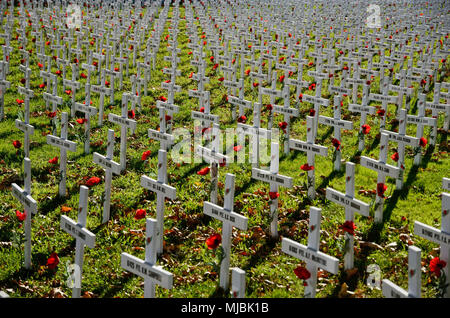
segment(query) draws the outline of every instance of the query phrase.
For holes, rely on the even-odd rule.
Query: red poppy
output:
[[[240,123],[246,123],[247,117],[244,115],[243,115],[239,117],[237,121]]]
[[[339,140],[335,138],[333,138],[331,142],[332,142],[332,144],[336,149],[338,151],[340,150],[340,146],[341,144]]]
[[[115,67],[114,70],[115,72],[119,72],[120,69],[117,67]]]
[[[205,109],[204,107],[201,107],[199,111],[200,112],[204,113]]]
[[[362,133],[366,135],[370,132],[371,128],[370,125],[365,124],[361,126],[362,130]]]
[[[12,143],[15,148],[17,149],[21,148],[21,144],[22,145],[20,141],[18,140],[14,140]]]
[[[49,112],[48,115],[49,118],[54,118],[56,116],[57,112],[56,111],[54,112]]]
[[[109,87],[110,86],[110,82],[106,80],[105,82],[105,86]]]
[[[23,104],[24,102],[24,100],[18,99],[16,99],[16,101],[18,104],[19,105]]]
[[[168,122],[173,118],[169,115],[165,115],[165,120]]]
[[[55,72],[56,75],[61,76],[62,72],[63,71],[59,70]]]
[[[311,108],[309,111],[309,115],[312,117],[314,117],[316,112],[315,109]]]
[[[253,84],[252,82],[253,87],[255,88],[259,86],[259,83],[258,82],[254,82]]]
[[[304,164],[299,168],[304,171],[309,171],[314,170],[314,166],[310,166],[307,162],[306,164]]]
[[[303,280],[306,280],[310,278],[311,277],[311,273],[304,267],[300,266],[294,269],[295,276],[296,275],[299,279]]]
[[[88,121],[87,120],[86,118],[78,118],[80,119],[76,119],[77,123],[82,124]]]
[[[197,172],[198,175],[204,176],[208,174],[210,170],[210,168],[208,167],[206,167]]]
[[[83,73],[81,73],[80,76],[85,79],[87,78],[87,75]]]
[[[356,228],[356,227],[353,221],[345,221],[343,225],[340,226],[341,229],[346,232],[350,234],[350,235],[354,235],[354,231]]]
[[[163,96],[161,96],[160,99],[161,101],[166,102],[167,100],[167,98]]]
[[[385,110],[383,109],[379,109],[378,111],[377,109],[377,114],[379,117],[383,117],[385,114]]]
[[[224,81],[224,77],[221,77],[217,80],[221,82]]]
[[[91,177],[91,178],[87,180],[86,185],[89,186],[93,186],[99,184],[101,180],[99,177]]]
[[[383,183],[378,183],[377,186],[377,195],[383,198],[384,198],[384,194],[387,189],[387,186]]]
[[[392,155],[391,154],[391,159],[396,162],[398,162],[399,158],[399,154],[400,153],[396,152]]]
[[[40,87],[41,89],[46,87],[46,83],[43,83],[39,85],[39,89]]]
[[[280,83],[283,83],[285,78],[285,75],[281,75],[278,80],[279,80]]]
[[[26,219],[26,213],[24,210],[23,214],[21,211],[17,210],[16,211],[16,216],[19,221],[22,222]]]
[[[267,104],[266,107],[267,110],[272,111],[273,109],[273,105],[271,104]]]
[[[128,113],[128,118],[134,119],[135,118],[135,114],[134,110],[129,110]]]
[[[299,96],[299,101],[302,102],[303,94],[300,93]]]
[[[134,219],[138,220],[142,219],[146,217],[146,210],[142,209],[137,209],[135,214]]]
[[[422,138],[421,136],[420,141],[419,143],[421,147],[425,147],[427,144],[427,139],[423,137]]]
[[[189,76],[187,77],[192,78],[194,73],[195,72],[191,72]]]
[[[271,200],[274,200],[278,198],[279,197],[279,193],[277,192],[269,192],[269,196]]]
[[[98,66],[98,62],[96,61],[94,61],[93,64],[93,66],[97,67]]]
[[[215,234],[211,236],[206,240],[206,244],[208,248],[209,249],[215,249],[220,245],[221,241],[221,235],[217,234]]]
[[[57,253],[53,252],[47,260],[47,262],[46,264],[48,268],[53,270],[54,269],[56,268],[60,261],[58,256]]]
[[[147,160],[148,158],[149,156],[150,158],[151,152],[152,151],[148,150],[144,152],[143,153],[141,159],[143,161]]]
[[[211,56],[210,59],[211,62],[214,61],[214,56]]]
[[[65,92],[67,95],[71,95],[72,93],[72,91],[70,90],[65,90]]]
[[[79,62],[80,61],[76,58],[74,58],[73,63],[78,64]]]
[[[191,51],[187,53],[189,54],[187,55],[192,55],[194,53]]]
[[[437,277],[440,277],[441,273],[441,271],[447,264],[446,262],[442,260],[438,257],[434,257],[430,262],[430,266],[429,264],[430,271],[434,273]]]
[[[249,69],[248,68],[245,72],[245,75],[248,76],[251,70]]]
[[[48,161],[49,163],[53,164],[57,164],[58,162],[58,157],[57,156],[53,158]]]
[[[236,61],[236,59],[232,59],[232,63],[233,65]]]
[[[215,64],[212,69],[215,70],[218,68],[219,64]]]
[[[243,147],[242,145],[238,145],[234,147],[233,148],[235,152],[239,152]]]
[[[280,57],[279,60],[279,62],[281,62],[286,58],[284,57]]]

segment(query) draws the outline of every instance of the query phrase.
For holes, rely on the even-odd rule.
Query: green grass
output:
[[[368,264],[378,264],[384,277],[407,289],[407,245],[400,238],[400,234],[409,234],[415,245],[421,248],[423,261],[422,286],[423,297],[436,297],[436,291],[431,287],[436,280],[428,271],[429,259],[438,255],[437,246],[411,234],[415,219],[440,228],[442,178],[450,175],[446,132],[440,131],[435,148],[426,147],[421,166],[413,167],[413,149],[407,149],[404,191],[395,191],[395,180],[388,178],[383,225],[375,226],[373,216],[366,218],[356,215],[355,273],[349,277],[343,269],[343,236],[339,227],[344,221],[344,209],[326,200],[324,189],[328,186],[340,191],[345,191],[345,164],[339,172],[333,172],[332,130],[320,125],[317,142],[330,148],[328,158],[317,157],[315,166],[317,197],[312,203],[306,197],[306,174],[299,169],[306,160],[305,154],[293,151],[285,157],[280,143],[280,173],[294,179],[294,189],[280,188],[279,211],[279,233],[303,244],[307,243],[309,208],[315,206],[322,209],[321,239],[320,250],[341,260],[339,275],[320,272],[317,297],[337,297],[344,283],[359,297],[381,297],[381,291],[372,290],[365,284]],[[31,124],[36,128],[32,138],[30,158],[32,163],[32,196],[38,203],[38,213],[32,219],[32,270],[23,270],[23,244],[3,244],[0,248],[0,289],[9,291],[12,297],[48,297],[58,288],[70,297],[71,291],[66,284],[65,264],[74,260],[75,240],[59,228],[61,214],[77,219],[79,188],[91,176],[105,177],[103,170],[92,162],[93,151],[105,154],[107,128],[116,130],[115,160],[119,161],[119,127],[105,120],[103,127],[97,127],[97,116],[91,121],[91,154],[85,156],[82,143],[78,143],[77,152],[68,154],[67,197],[63,199],[57,197],[59,166],[53,167],[47,160],[59,155],[59,150],[46,144],[46,136],[51,130],[50,120],[46,117],[37,60],[32,56],[31,88],[36,92],[31,102]],[[161,82],[168,79],[160,70],[169,64],[162,59],[167,53],[166,42],[162,40],[156,68],[152,73],[147,97],[142,97],[142,112],[136,113],[137,127],[135,135],[128,138],[127,170],[123,175],[113,177],[111,201],[111,221],[101,225],[103,183],[90,188],[87,228],[96,234],[96,248],[85,248],[82,288],[97,297],[143,297],[143,280],[120,269],[120,253],[127,252],[144,259],[145,221],[133,219],[136,208],[146,209],[149,217],[156,217],[156,196],[140,186],[140,178],[143,174],[156,177],[159,143],[147,139],[147,130],[159,127],[156,99],[168,93],[161,89]],[[156,297],[215,297],[224,295],[218,288],[218,277],[207,263],[212,260],[204,241],[212,234],[221,231],[221,223],[202,214],[203,201],[208,200],[209,177],[201,177],[195,173],[207,164],[175,164],[168,156],[168,183],[177,188],[177,199],[165,205],[164,254],[158,258],[158,263],[174,274],[174,285],[172,290],[157,289]],[[236,174],[235,211],[249,218],[248,231],[234,230],[230,267],[240,267],[247,272],[247,297],[302,297],[304,287],[293,271],[301,262],[281,252],[281,240],[270,240],[268,214],[269,208],[268,185],[251,179],[251,164],[233,164],[220,170],[219,205],[223,202],[223,188],[226,173]],[[15,216],[15,209],[24,210],[11,193],[11,183],[23,184],[23,151],[16,152],[12,144],[13,139],[23,141],[23,133],[14,127],[19,109],[15,100],[20,97],[16,91],[23,74],[19,71],[20,55],[15,51],[11,56],[11,72],[7,79],[13,84],[5,96],[5,120],[0,123],[0,242],[16,242],[24,232]],[[175,128],[183,127],[194,130],[190,112],[199,108],[197,99],[189,98],[187,92],[198,84],[187,77],[195,69],[189,62],[185,20],[181,20],[178,38],[181,61],[178,66],[182,73],[175,82],[184,90],[175,96],[175,104],[180,105],[180,112],[174,115]],[[366,147],[362,153],[357,152],[359,117],[348,112],[348,99],[344,99],[343,118],[354,121],[355,130],[342,132],[342,160],[357,162],[361,155],[378,158],[378,119],[369,116],[367,123],[373,128],[366,138]],[[237,126],[231,119],[230,105],[223,100],[226,90],[217,79],[223,75],[212,70],[213,64],[208,61],[207,75],[211,79],[205,90],[211,91],[211,112],[220,116],[221,129]],[[355,188],[356,198],[368,203],[373,201],[377,174],[357,164]],[[300,117],[291,119],[291,138],[306,140],[306,116],[311,105],[304,103],[300,105]],[[46,268],[46,260],[53,251],[59,254],[60,264],[54,272]],[[82,127],[70,118],[69,139],[75,141]],[[115,103],[104,111],[120,114],[121,91],[116,90]],[[257,101],[257,92],[246,78],[246,99]],[[383,246],[383,250],[361,247],[357,241],[371,241]],[[395,117],[395,105],[389,105],[386,130],[397,127],[388,123]],[[59,83],[58,93],[67,102],[57,110],[70,112],[67,96]],[[153,151],[147,164],[140,159],[145,150]],[[123,91],[131,90],[129,79],[125,75]],[[321,115],[332,116],[332,110],[321,107]],[[262,127],[267,127],[268,112],[262,114]],[[79,90],[76,95],[77,101],[84,101],[84,91]],[[407,134],[415,136],[415,126],[409,124]],[[98,96],[92,93],[93,106],[98,106]],[[274,127],[282,120],[282,116],[274,116]],[[246,110],[248,122],[252,123],[252,111]],[[390,143],[389,156],[393,154],[396,143]],[[324,83],[323,97],[331,97]],[[377,78],[371,89],[376,92],[379,83]],[[395,248],[385,248],[388,243],[398,243]],[[305,67],[304,78],[313,81],[307,75],[309,68]],[[441,113],[438,121],[441,128],[444,119]],[[62,212],[62,206],[73,208],[68,212]],[[303,90],[303,94],[314,94],[314,91]],[[11,41],[16,50],[19,45],[17,41]],[[130,75],[137,71],[130,65]],[[264,96],[263,103],[269,103],[268,97]],[[428,94],[428,100],[432,100],[432,90]],[[105,105],[109,106],[109,98],[105,98]],[[96,85],[97,73],[92,75]],[[66,78],[72,78],[69,69]],[[168,34],[167,25],[163,37]]]

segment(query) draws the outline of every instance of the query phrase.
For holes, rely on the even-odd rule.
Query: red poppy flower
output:
[[[128,118],[134,119],[135,118],[135,114],[134,110],[129,110],[128,113]]]
[[[57,70],[55,73],[56,75],[61,76],[62,72],[61,70]]]
[[[278,80],[279,80],[280,83],[283,83],[285,78],[285,75],[281,75]]]
[[[73,63],[78,64],[79,62],[80,61],[76,58],[74,58]]]
[[[114,70],[115,72],[119,72],[121,70],[117,67],[115,67]]]
[[[247,117],[244,115],[243,115],[239,117],[237,121],[240,123],[246,123]]]
[[[24,100],[18,99],[16,99],[16,101],[18,104],[19,105],[23,104],[24,102]]]
[[[350,234],[350,235],[354,235],[354,231],[356,228],[356,227],[353,221],[345,221],[343,225],[340,226],[341,229],[346,232]]]
[[[72,93],[72,91],[70,90],[65,90],[65,92],[67,95],[71,95]]]
[[[316,112],[315,109],[311,108],[309,111],[309,115],[312,117],[314,117]]]
[[[43,64],[39,63],[38,62],[38,67],[41,68],[45,67],[44,66]]]
[[[76,119],[77,123],[82,124],[88,121],[87,120],[86,118],[78,118],[80,119]]]
[[[269,104],[267,104],[266,107],[267,110],[272,111],[273,109],[273,105]]]
[[[23,214],[21,211],[17,210],[16,211],[16,216],[19,221],[22,222],[26,219],[26,213],[24,210]]]
[[[251,70],[249,69],[248,68],[245,72],[245,75],[248,76]]]
[[[332,144],[336,149],[338,151],[340,150],[340,146],[341,144],[339,140],[335,138],[333,138],[331,142],[332,142]]]
[[[313,66],[315,64],[313,62],[309,62],[308,65],[309,66]]]
[[[259,86],[259,83],[258,82],[254,82],[253,84],[252,82],[253,87],[255,88]]]
[[[189,76],[188,77],[188,78],[192,78],[194,73],[195,72],[191,72]]]
[[[238,145],[234,147],[233,148],[235,152],[239,152],[243,147],[242,145]]]
[[[41,89],[46,87],[46,83],[43,83],[39,85],[39,89],[40,87]]]
[[[303,94],[300,93],[299,96],[299,101],[302,102]]]
[[[279,197],[279,193],[277,192],[269,192],[269,196],[271,200],[274,200],[278,198]]]
[[[379,109],[378,111],[377,109],[377,114],[379,117],[383,117],[385,114],[385,110],[383,109]]]
[[[85,79],[87,78],[87,75],[83,73],[81,73],[80,76]]]
[[[106,80],[105,82],[105,86],[109,87],[110,86],[110,82]]]
[[[202,107],[199,109],[199,113],[200,112],[204,113],[205,109],[206,108]]]
[[[420,141],[419,143],[421,147],[425,147],[427,144],[427,139],[423,137],[422,138],[421,136]]]
[[[365,134],[365,135],[369,133],[371,129],[370,125],[366,124],[365,124],[361,126],[362,130],[362,133]]]
[[[304,164],[299,168],[304,171],[309,171],[314,170],[314,166],[310,166],[307,162],[306,164]]]
[[[194,53],[191,51],[187,53],[189,54],[187,55],[192,55]]]
[[[233,65],[236,61],[236,59],[232,59],[232,63]]]
[[[161,101],[166,102],[167,100],[167,98],[163,96],[161,96],[160,99]]]
[[[224,81],[224,77],[221,77],[217,80],[221,82]]]
[[[57,253],[53,252],[47,260],[47,262],[46,264],[48,268],[53,270],[54,269],[56,268],[60,261],[58,256]]]
[[[57,112],[56,111],[54,112],[49,112],[48,115],[49,118],[54,118],[56,116]]]
[[[384,194],[387,189],[387,186],[383,183],[378,183],[377,186],[377,195],[383,198],[384,198]]]
[[[48,161],[49,163],[53,164],[57,164],[58,162],[58,157],[57,156],[53,158]]]
[[[15,140],[12,142],[14,147],[17,149],[21,148],[21,144],[22,145],[20,141],[19,140]]]
[[[303,280],[306,280],[310,278],[311,277],[311,273],[304,267],[300,266],[294,269],[295,276],[296,275],[299,279]]]
[[[432,272],[438,277],[440,277],[441,273],[441,271],[447,264],[446,262],[442,260],[438,257],[434,257],[430,262],[429,268],[431,272]]]
[[[144,152],[143,153],[141,159],[143,161],[147,160],[148,158],[149,156],[150,158],[151,152],[152,151],[148,150]]]
[[[220,245],[221,241],[221,235],[217,234],[215,234],[211,236],[206,240],[206,244],[208,248],[208,249],[212,250],[217,248]]]
[[[215,70],[218,68],[219,64],[215,64],[212,69]]]
[[[279,62],[281,62],[286,58],[284,57],[280,57],[279,60]]]
[[[210,168],[208,167],[206,167],[197,172],[198,175],[204,176],[208,174],[210,170]]]
[[[173,118],[169,115],[165,115],[165,120],[168,122]]]
[[[214,56],[211,56],[210,59],[211,62],[214,61]]]
[[[146,210],[142,209],[137,209],[135,214],[134,219],[138,220],[142,219],[146,217]]]
[[[91,177],[91,178],[87,180],[86,185],[88,186],[92,186],[96,185],[100,183],[101,179],[97,177]]]
[[[396,152],[392,155],[391,154],[391,159],[396,162],[398,162],[399,158],[399,154],[400,153]]]
[[[98,62],[96,61],[94,61],[93,64],[93,66],[97,67],[98,66]]]

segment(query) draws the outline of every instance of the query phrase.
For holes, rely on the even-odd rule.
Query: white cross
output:
[[[345,221],[354,222],[354,213],[356,212],[364,216],[369,217],[370,205],[354,198],[355,193],[355,164],[347,161],[346,166],[346,190],[344,194],[331,188],[327,187],[326,192],[326,198],[331,201],[344,207],[345,207]],[[354,236],[346,232],[345,236],[349,241],[348,248],[344,256],[344,263],[345,269],[352,269],[354,266],[354,251],[353,247],[354,243]]]
[[[18,86],[18,93],[25,95],[24,119],[24,123],[19,120],[15,120],[16,127],[24,132],[24,149],[25,157],[30,157],[30,137],[34,132],[34,126],[29,125],[30,121],[30,99],[34,96],[34,92],[29,88],[29,79],[28,79],[26,83],[26,87]],[[27,69],[27,78],[29,78],[29,71],[31,69]]]
[[[59,105],[62,105],[63,101],[62,97],[58,96],[57,91],[57,75],[53,74],[50,74],[51,81],[50,81],[53,85],[52,95],[44,91],[43,96],[44,100],[48,103],[52,103],[52,112],[56,112]],[[53,129],[52,134],[56,134],[56,116],[52,118],[53,125]]]
[[[6,80],[6,67],[7,63],[6,62],[0,61],[0,121],[2,121],[3,120],[5,116],[4,111],[4,97],[7,89],[9,89],[11,84],[10,82]]]
[[[307,285],[304,292],[306,298],[315,298],[316,294],[317,276],[318,267],[333,274],[338,274],[339,259],[335,258],[323,253],[319,251],[320,242],[321,208],[311,207],[310,210],[308,242],[308,246],[296,242],[287,238],[283,238],[281,248],[284,253],[306,262],[306,268],[312,276],[305,281]]]
[[[392,165],[386,164],[387,159],[388,147],[388,140],[389,136],[385,133],[381,133],[380,144],[379,160],[375,160],[364,156],[362,156],[360,162],[361,166],[368,168],[378,173],[377,184],[381,183],[384,184],[386,176],[389,176],[396,179],[400,177],[402,173],[401,169]],[[383,212],[384,198],[376,194],[375,205],[375,223],[381,223],[383,220]]]
[[[172,187],[167,184],[167,151],[160,149],[158,152],[158,176],[157,180],[152,179],[145,175],[141,177],[141,186],[157,194],[157,203],[156,210],[158,226],[157,244],[156,246],[158,254],[162,254],[163,250],[164,217],[164,210],[165,198],[168,198],[172,200],[176,199],[176,189]]]
[[[114,161],[113,158],[114,145],[115,141],[114,136],[114,130],[108,129],[108,133],[107,152],[106,156],[103,156],[94,151],[93,158],[93,162],[102,166],[105,170],[105,187],[103,211],[103,216],[102,223],[108,222],[110,217],[110,205],[111,189],[112,173],[119,175],[121,171],[120,168],[120,164]]]
[[[77,277],[75,279],[75,284],[72,291],[72,298],[79,298],[81,294],[82,271],[85,245],[91,248],[95,247],[96,236],[86,228],[88,204],[88,197],[89,189],[85,186],[81,186],[80,191],[78,215],[78,221],[74,221],[65,215],[62,215],[60,221],[60,228],[76,239],[75,261]]]
[[[232,120],[236,120],[237,115],[236,111],[236,107],[240,107],[239,108],[238,116],[240,117],[245,114],[244,113],[244,109],[247,108],[251,108],[252,106],[252,102],[247,100],[246,101],[244,96],[245,92],[244,80],[240,78],[239,82],[231,81],[224,81],[223,84],[225,87],[232,88],[240,90],[239,91],[238,97],[230,95],[226,95],[228,96],[228,102],[233,105],[232,114]]]
[[[327,157],[328,153],[328,148],[314,143],[314,131],[313,127],[314,123],[314,117],[307,116],[307,126],[306,124],[307,132],[307,140],[306,142],[294,139],[290,139],[289,148],[307,153],[307,163],[309,167],[314,167],[315,163],[315,156],[318,155],[325,157]],[[308,194],[308,199],[314,200],[316,194],[315,191],[315,168],[307,171],[307,176],[308,184],[307,182]]]
[[[77,80],[76,73],[77,75],[77,68],[76,64],[72,64],[72,80],[65,79],[64,77],[63,82],[64,87],[70,87],[72,92],[72,100],[71,113],[71,117],[74,117],[75,115],[76,94],[76,90],[80,89],[80,84]]]
[[[100,78],[101,84],[99,85],[92,85],[91,90],[93,90],[91,91],[100,95],[99,108],[99,113],[98,124],[100,127],[103,126],[104,108],[104,102],[105,96],[109,95],[111,91],[111,88],[106,87],[106,82],[105,84],[106,78],[105,71],[106,70],[102,69]]]
[[[334,114],[333,118],[328,117],[324,116],[318,116],[318,123],[333,127],[334,127],[334,138],[340,142],[341,136],[341,129],[352,130],[353,128],[353,122],[340,119],[341,115],[341,97],[338,95],[334,95]],[[336,157],[335,155],[334,170],[339,171],[341,167],[341,161],[342,151],[341,153],[342,143],[335,150]]]
[[[22,189],[15,183],[12,184],[12,193],[15,198],[20,201],[24,208],[24,213],[26,214],[25,225],[25,231],[24,254],[25,252],[24,261],[24,267],[28,269],[31,268],[31,214],[37,214],[37,202],[32,198],[31,193],[31,160],[28,158],[24,158],[24,189]]]
[[[360,123],[360,127],[358,135],[359,142],[358,145],[358,151],[362,152],[364,150],[365,142],[365,136],[362,126],[366,124],[367,116],[369,114],[374,115],[376,110],[374,106],[368,106],[368,99],[370,87],[366,82],[363,86],[362,100],[361,104],[349,104],[349,111],[356,112],[361,114]]]
[[[419,236],[427,240],[440,245],[440,259],[447,263],[446,267],[444,268],[444,272],[446,276],[446,284],[448,285],[450,282],[449,272],[450,252],[450,194],[443,191],[442,196],[442,203],[441,226],[440,230],[415,220],[414,227],[414,234]],[[450,286],[447,286],[446,290],[445,297],[450,299]],[[448,178],[447,180],[447,191],[448,189]]]
[[[397,166],[403,171],[399,176],[396,181],[396,188],[400,190],[403,186],[403,177],[405,158],[405,146],[410,146],[414,148],[419,147],[419,138],[413,137],[406,135],[407,113],[407,109],[400,109],[398,114],[399,124],[399,129],[398,133],[385,130],[381,128],[380,132],[388,134],[388,139],[398,143],[398,149],[399,158],[397,162]]]
[[[293,179],[289,177],[279,174],[279,144],[272,141],[271,146],[271,156],[270,169],[269,171],[256,168],[252,168],[252,178],[265,182],[268,182],[270,185],[270,192],[278,193],[279,185],[288,188],[293,188]],[[277,230],[278,222],[278,198],[274,198],[276,199],[271,200],[270,211],[272,220],[270,227],[271,236],[274,238],[278,237],[278,228]]]
[[[47,144],[61,148],[60,149],[60,170],[59,195],[62,197],[66,196],[66,192],[67,160],[67,151],[76,152],[76,143],[71,141],[67,140],[68,118],[68,114],[64,111],[61,115],[61,137],[57,137],[52,135],[46,135]]]
[[[436,82],[434,88],[433,102],[426,102],[425,104],[425,108],[427,109],[431,109],[432,111],[432,116],[436,119],[439,113],[439,112],[443,112],[447,114],[450,110],[450,104],[446,103],[444,104],[440,103],[440,96],[441,92],[440,91],[441,83]],[[430,146],[434,146],[436,144],[437,134],[437,125],[435,125],[434,127],[433,125],[430,135]]]
[[[125,170],[126,166],[127,137],[127,129],[136,130],[136,121],[128,118],[128,106],[129,94],[125,93],[122,96],[122,101],[121,116],[116,115],[112,113],[108,114],[108,120],[113,123],[117,124],[121,126],[121,132],[120,155],[120,163],[122,172]]]
[[[222,246],[224,254],[221,264],[220,273],[220,287],[227,291],[229,284],[229,271],[231,247],[232,228],[235,227],[241,230],[247,230],[248,219],[245,217],[233,211],[235,184],[235,176],[232,174],[227,174],[226,177],[225,187],[224,204],[223,208],[210,202],[204,201],[203,210],[205,214],[222,222]]]
[[[156,220],[148,218],[146,221],[146,230],[145,253],[145,260],[142,260],[132,255],[125,252],[121,254],[121,267],[127,271],[144,278],[144,298],[155,298],[155,284],[167,289],[171,289],[173,285],[173,274],[156,265],[157,259],[157,238],[159,234]]]
[[[418,247],[414,246],[408,246],[408,291],[396,285],[388,279],[382,279],[382,292],[384,297],[391,298],[421,298],[421,251]]]
[[[86,96],[85,100],[85,104],[79,103],[75,103],[75,105],[74,109],[85,114],[85,120],[86,118],[85,124],[84,147],[85,154],[89,154],[90,150],[90,117],[96,115],[98,110],[94,107],[90,106],[90,89],[91,85],[88,83],[86,83],[85,90]]]
[[[371,101],[375,101],[382,102],[382,104],[381,109],[384,110],[384,114],[381,119],[380,122],[380,129],[384,129],[385,127],[385,123],[387,115],[387,108],[388,104],[396,104],[397,102],[398,97],[396,96],[390,96],[389,93],[390,89],[389,84],[390,80],[389,77],[384,77],[384,81],[381,88],[380,89],[382,93],[380,94],[370,93],[369,96],[369,102]]]

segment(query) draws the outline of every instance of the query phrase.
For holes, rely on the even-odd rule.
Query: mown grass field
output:
[[[319,271],[317,297],[334,297],[353,296],[343,292],[346,284],[355,297],[382,297],[381,291],[370,289],[366,284],[368,264],[376,264],[381,268],[382,276],[407,289],[407,234],[414,244],[422,249],[422,297],[436,297],[435,278],[428,269],[429,260],[439,255],[438,246],[412,235],[415,220],[440,228],[442,177],[450,177],[450,161],[448,155],[447,132],[440,130],[435,148],[426,146],[421,166],[413,167],[413,149],[406,149],[405,184],[403,191],[395,191],[395,180],[388,178],[383,225],[374,225],[373,215],[367,219],[356,214],[355,270],[344,272],[342,251],[344,238],[340,225],[344,222],[344,208],[325,200],[325,187],[345,192],[345,164],[340,172],[333,172],[332,130],[320,124],[317,142],[330,148],[328,158],[315,157],[317,199],[310,203],[306,196],[306,173],[299,169],[306,161],[306,154],[294,151],[284,157],[280,142],[280,173],[294,179],[294,189],[280,188],[279,209],[279,234],[303,244],[307,243],[309,208],[315,206],[322,209],[321,238],[321,251],[341,259],[339,276]],[[23,208],[11,193],[11,183],[23,184],[23,147],[18,152],[12,145],[13,140],[23,141],[23,133],[16,128],[14,122],[23,106],[17,106],[16,98],[23,98],[16,91],[23,75],[19,70],[21,57],[17,50],[19,43],[13,39],[14,52],[10,58],[11,72],[7,78],[12,84],[5,96],[5,120],[0,123],[0,290],[7,290],[11,297],[34,297],[71,296],[71,291],[66,284],[67,275],[65,264],[74,260],[75,240],[59,228],[60,218],[63,213],[76,220],[80,187],[93,175],[105,179],[102,167],[93,164],[92,153],[106,154],[106,129],[114,129],[116,133],[115,161],[119,161],[120,128],[105,120],[103,127],[97,127],[97,116],[91,122],[91,154],[85,156],[81,142],[76,152],[68,154],[67,198],[58,198],[58,183],[59,167],[48,163],[49,159],[60,155],[57,149],[46,144],[46,137],[51,127],[39,86],[42,82],[35,54],[31,59],[31,88],[36,93],[31,102],[31,123],[36,129],[31,141],[32,183],[32,196],[38,203],[38,214],[32,217],[32,270],[22,269],[23,257],[23,229],[14,212]],[[103,182],[90,188],[87,228],[96,234],[96,248],[85,250],[82,291],[92,297],[143,297],[143,280],[120,269],[120,253],[127,252],[144,259],[145,219],[134,220],[136,209],[146,209],[148,217],[156,217],[156,196],[140,186],[141,175],[156,177],[159,142],[148,140],[147,130],[159,128],[157,100],[168,92],[161,89],[161,82],[170,78],[160,71],[170,63],[162,61],[167,52],[166,41],[162,39],[156,68],[151,74],[148,96],[142,96],[142,112],[136,112],[137,130],[128,140],[126,173],[112,178],[111,221],[101,225]],[[207,237],[221,231],[221,223],[203,215],[203,201],[209,200],[209,176],[201,177],[195,173],[207,164],[177,164],[168,158],[168,183],[177,188],[177,200],[166,202],[165,214],[164,253],[158,259],[158,264],[174,274],[174,285],[172,290],[157,288],[156,297],[229,297],[218,286],[218,276],[209,264],[213,259],[205,244]],[[304,287],[293,271],[301,262],[281,252],[281,239],[271,240],[269,233],[269,185],[251,179],[251,163],[220,168],[219,206],[222,202],[226,172],[236,174],[236,192],[234,210],[249,218],[248,231],[233,230],[231,267],[239,267],[247,272],[247,297],[302,297]],[[175,104],[180,106],[180,112],[173,116],[174,128],[183,127],[193,131],[191,111],[199,109],[198,100],[188,96],[188,89],[197,88],[197,83],[187,76],[197,69],[191,66],[186,30],[186,22],[183,18],[179,25],[178,46],[181,50],[179,68],[182,74],[175,82],[182,87],[182,92],[175,95]],[[366,139],[366,147],[362,153],[357,152],[359,117],[347,111],[349,99],[345,97],[342,118],[353,121],[355,130],[342,132],[342,160],[358,163],[361,155],[379,159],[379,122],[376,116],[368,116],[368,123],[372,128]],[[211,78],[205,89],[211,92],[211,112],[220,116],[220,128],[237,127],[231,116],[231,105],[223,98],[227,91],[218,80],[222,75],[222,71],[212,69],[213,64],[208,59],[206,75]],[[371,203],[376,195],[376,173],[357,164],[355,190],[357,199]],[[291,138],[306,140],[306,117],[311,107],[309,103],[300,103],[300,117],[291,119]],[[115,92],[115,104],[109,105],[109,98],[105,98],[105,119],[109,112],[119,114],[122,92],[131,91],[130,79],[124,75],[124,90]],[[395,118],[395,105],[389,105],[386,129],[393,130],[399,126]],[[75,141],[83,127],[70,118],[69,139]],[[69,98],[64,92],[60,79],[58,93],[66,102],[58,110],[58,118],[63,110],[70,113]],[[46,267],[47,259],[53,251],[59,255],[60,263],[55,271]],[[257,101],[257,91],[246,77],[246,99]],[[147,163],[141,160],[142,152],[151,149],[152,155]],[[84,101],[84,88],[76,93],[76,101]],[[262,127],[267,127],[268,112],[262,112]],[[332,116],[332,110],[321,107],[321,115]],[[305,66],[303,79],[313,82],[306,72],[313,69]],[[328,82],[324,84],[323,97],[333,98],[327,91]],[[415,126],[408,125],[407,134],[415,136]],[[395,143],[390,142],[388,158],[394,153]],[[378,78],[370,88],[376,92],[379,86]],[[94,106],[98,106],[98,95],[91,95]],[[274,119],[275,126],[284,119],[278,114]],[[291,88],[292,107],[296,107],[293,88]],[[247,110],[248,123],[252,123],[252,111]],[[440,114],[438,127],[443,127],[444,116]],[[314,91],[304,89],[302,93],[314,95]],[[427,98],[432,101],[433,84]],[[439,80],[448,81],[444,71]],[[94,72],[92,81],[96,84],[98,74]],[[411,101],[413,110],[417,101],[415,96]],[[169,21],[162,36],[168,35]],[[27,49],[33,48],[30,35]],[[130,74],[136,74],[136,69],[130,66]],[[264,96],[264,104],[269,103],[268,97]],[[377,243],[367,245],[358,241]],[[197,20],[199,35],[202,29]],[[184,7],[179,15],[184,18]],[[429,128],[424,129],[428,139]],[[83,88],[86,80],[80,79]],[[67,79],[72,77],[69,69]]]

